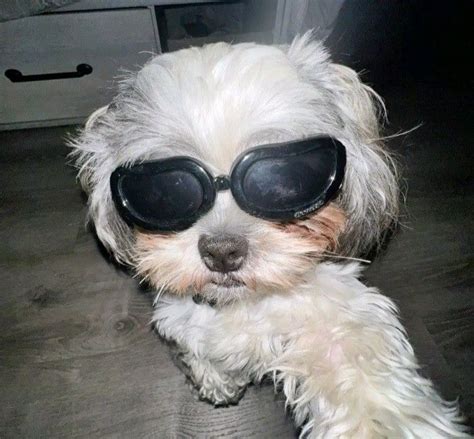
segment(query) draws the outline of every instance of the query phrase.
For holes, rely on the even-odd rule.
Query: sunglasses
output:
[[[230,190],[239,207],[250,215],[268,220],[283,221],[304,217],[322,207],[335,196],[342,183],[346,161],[345,149],[341,142],[329,137],[315,137],[297,141],[255,147],[242,153],[234,162],[229,175],[213,176],[203,163],[191,157],[181,156],[137,164],[130,167],[119,167],[112,173],[110,182],[113,201],[121,217],[130,225],[135,225],[147,230],[165,232],[185,230],[211,209],[215,201],[217,192]]]

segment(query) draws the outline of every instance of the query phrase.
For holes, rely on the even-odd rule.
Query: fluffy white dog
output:
[[[305,438],[424,438],[470,437],[459,423],[456,405],[444,402],[428,380],[418,375],[418,365],[392,301],[359,281],[360,265],[349,260],[375,246],[397,218],[399,193],[393,164],[379,138],[377,109],[380,99],[351,69],[331,62],[324,48],[307,34],[286,47],[220,43],[157,56],[122,83],[114,103],[93,113],[81,134],[72,142],[83,187],[89,193],[89,212],[99,238],[120,262],[130,265],[158,290],[153,321],[161,337],[176,342],[185,370],[200,396],[218,406],[238,402],[248,384],[269,375],[283,391]]]

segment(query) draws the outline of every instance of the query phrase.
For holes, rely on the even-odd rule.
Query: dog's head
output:
[[[140,71],[121,83],[119,92],[112,104],[97,111],[90,117],[84,130],[73,142],[82,185],[89,194],[89,212],[98,236],[118,260],[133,265],[139,274],[156,286],[177,294],[199,294],[220,302],[291,290],[295,286],[304,282],[316,262],[331,256],[353,256],[370,248],[393,221],[397,213],[398,191],[391,160],[380,144],[376,110],[378,97],[351,69],[332,63],[322,46],[305,35],[286,48],[251,44],[230,45],[222,43],[156,56]],[[247,159],[245,153],[263,145],[283,145],[287,155],[304,139],[329,138],[336,144],[343,146],[345,166],[340,186],[317,205],[297,213],[291,220],[289,214],[273,217],[246,209],[231,190],[214,191],[206,209],[197,212],[193,204],[202,202],[202,193],[194,200],[194,182],[180,179],[183,158],[204,168],[205,184],[215,184],[214,176],[227,176]],[[149,202],[157,199],[154,186],[184,184],[178,192],[167,188],[172,214],[160,199],[154,216],[178,214],[185,224],[160,228],[134,223],[120,208],[120,200],[126,207],[127,201],[115,199],[111,189],[111,177],[117,169],[125,170],[144,164],[159,167],[181,156],[172,180],[142,180],[128,184],[137,204],[144,200],[145,209],[154,209]],[[224,178],[219,184],[226,189],[230,179]],[[301,186],[297,172],[290,177],[298,179],[293,188]]]

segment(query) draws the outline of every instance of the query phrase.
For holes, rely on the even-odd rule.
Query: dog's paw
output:
[[[219,387],[205,386],[203,385],[199,386],[190,380],[189,385],[193,394],[197,400],[209,402],[215,407],[226,407],[237,404],[243,396],[246,389],[246,385],[240,386],[232,382],[221,385]]]
[[[225,372],[218,369],[214,363],[208,360],[199,359],[189,351],[181,351],[178,354],[180,370],[185,373],[193,393],[197,399],[211,403],[216,407],[224,407],[237,404],[244,394],[249,381],[247,377],[242,375]]]
[[[226,407],[232,405],[236,405],[244,395],[246,389],[246,385],[242,386],[237,385],[235,382],[231,382],[224,384],[222,384],[218,387],[209,387],[201,386],[198,390],[199,398],[212,404],[216,407]]]
[[[233,377],[225,373],[219,373],[214,369],[208,367],[204,374],[195,375],[191,373],[187,375],[192,392],[199,400],[208,402],[217,407],[226,407],[230,405],[236,405],[240,400],[245,392],[248,382],[238,377]]]

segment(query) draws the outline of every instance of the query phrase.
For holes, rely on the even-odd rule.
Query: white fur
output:
[[[356,279],[360,270],[356,264],[338,265],[330,263],[319,264],[312,274],[312,280],[289,295],[274,295],[255,302],[238,302],[218,310],[208,306],[195,304],[191,299],[163,298],[159,300],[153,319],[159,332],[164,338],[177,341],[183,349],[192,373],[201,374],[203,368],[208,376],[208,384],[201,382],[201,395],[218,403],[239,395],[245,383],[260,380],[264,375],[273,374],[276,383],[280,385],[294,411],[297,423],[304,426],[302,435],[308,434],[313,438],[429,438],[468,437],[456,423],[458,419],[455,405],[445,403],[433,389],[430,381],[420,377],[417,372],[418,367],[413,351],[397,318],[395,305],[375,289],[366,287]]]
[[[393,302],[359,282],[358,265],[329,263],[328,259],[355,256],[377,244],[393,223],[398,211],[398,184],[393,163],[380,141],[377,108],[384,110],[379,97],[348,68],[331,63],[327,52],[307,34],[286,48],[248,44],[231,45],[220,43],[158,56],[123,82],[112,104],[93,113],[81,134],[71,142],[84,189],[89,193],[89,214],[99,237],[119,261],[132,265],[140,277],[147,278],[158,290],[154,322],[161,336],[176,342],[187,373],[201,397],[219,405],[237,402],[249,381],[258,381],[265,375],[272,374],[277,386],[283,390],[304,436],[319,438],[424,438],[469,437],[458,422],[456,405],[445,403],[433,389],[431,382],[419,376],[413,351],[398,320]],[[201,159],[215,175],[228,172],[237,154],[252,146],[297,139],[324,133],[338,139],[346,146],[348,162],[343,187],[337,199],[314,216],[328,222],[330,238],[321,240],[321,223],[302,223],[295,231],[252,217],[240,210],[228,192],[218,194],[214,208],[186,231],[166,236],[148,234],[127,226],[117,213],[111,199],[109,179],[116,166],[178,155],[188,155]],[[202,234],[229,234],[244,236],[249,242],[249,254],[242,268],[232,274],[211,273],[200,258],[197,243]],[[196,292],[217,303],[216,307],[195,304],[191,298]],[[218,283],[234,275],[244,286],[226,288]],[[330,254],[327,247],[331,240],[336,243]]]

